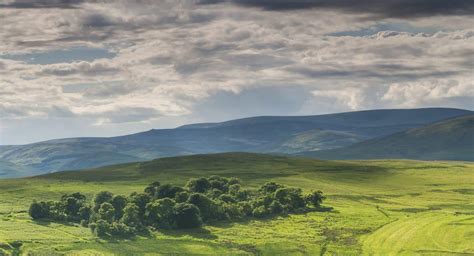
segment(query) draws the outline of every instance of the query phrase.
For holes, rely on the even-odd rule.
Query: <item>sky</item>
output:
[[[307,115],[386,108],[450,107],[474,110],[474,0],[161,0],[86,1],[82,0],[0,0],[0,145],[29,143],[56,138],[121,135],[153,129],[174,127],[190,123],[220,121],[250,116],[271,115]]]

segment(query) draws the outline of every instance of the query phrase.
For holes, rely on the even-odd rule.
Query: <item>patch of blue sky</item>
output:
[[[77,61],[92,61],[96,59],[109,58],[113,58],[116,54],[104,48],[80,47],[76,47],[74,48],[48,51],[23,54],[6,54],[0,55],[0,58],[23,61],[29,64],[46,64],[65,63],[69,63]]]
[[[330,36],[347,36],[360,37],[372,35],[382,31],[389,31],[406,32],[415,34],[420,33],[432,34],[441,30],[433,27],[416,27],[404,22],[393,22],[389,23],[383,22],[385,23],[379,23],[373,26],[357,30],[349,31],[344,31],[327,34]]]

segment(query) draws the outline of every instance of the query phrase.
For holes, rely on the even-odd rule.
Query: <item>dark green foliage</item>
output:
[[[138,228],[141,227],[141,220],[139,216],[139,208],[133,203],[128,203],[124,209],[124,212],[122,217],[120,220],[121,222],[130,227]]]
[[[115,210],[112,204],[107,202],[106,202],[102,204],[101,205],[98,211],[98,217],[102,220],[104,220],[108,222],[108,223],[112,223],[114,221],[115,217]]]
[[[274,182],[269,182],[265,184],[259,189],[259,192],[266,193],[266,194],[276,192],[276,190],[283,187],[283,186]]]
[[[39,202],[33,201],[29,208],[29,215],[34,219],[41,219],[48,218],[49,216],[49,205],[44,202]]]
[[[313,191],[312,193],[308,194],[305,198],[307,204],[313,206],[317,208],[319,208],[322,202],[325,198],[322,191]]]
[[[175,214],[175,219],[177,228],[197,228],[201,226],[202,226],[203,222],[200,216],[200,212],[199,210],[195,205],[187,203],[180,203],[175,206],[174,210]]]
[[[203,221],[214,220],[219,218],[217,211],[217,206],[215,202],[203,194],[199,193],[194,193],[189,196],[188,203],[190,203],[194,205],[199,208],[201,216],[203,220]]]
[[[163,198],[175,198],[176,194],[180,192],[184,191],[184,189],[180,187],[171,185],[172,184],[166,184],[159,187],[158,187],[157,191],[156,198],[160,199]]]
[[[102,191],[95,195],[93,202],[94,202],[94,211],[97,211],[103,203],[112,201],[113,195],[111,192],[106,191]]]
[[[187,191],[184,191],[177,193],[175,197],[175,201],[178,203],[182,203],[187,201],[189,197],[189,193]]]
[[[149,203],[146,207],[145,219],[147,223],[151,226],[158,228],[170,228],[174,226],[174,208],[175,204],[176,204],[174,200],[167,198],[162,199],[158,199],[153,202]]]
[[[128,202],[127,197],[126,197],[122,195],[118,195],[114,196],[111,202],[115,210],[115,219],[119,219],[121,218],[123,214],[123,210],[127,204]]]
[[[160,188],[161,183],[157,181],[152,183],[144,189],[144,192],[152,197],[156,197],[159,186]]]
[[[66,194],[61,197],[60,201],[34,202],[30,205],[29,214],[34,219],[44,219],[75,222],[89,227],[96,236],[105,238],[112,237],[129,238],[138,232],[145,233],[152,229],[194,228],[220,220],[237,220],[250,217],[263,218],[280,214],[303,212],[309,206],[318,208],[325,199],[321,191],[314,191],[307,195],[303,195],[301,189],[288,187],[272,182],[266,183],[256,191],[242,189],[240,180],[233,178],[226,178],[218,176],[212,176],[208,178],[191,179],[184,188],[168,184],[162,184],[155,182],[147,186],[144,193],[133,193],[128,197],[120,195],[114,196],[111,192],[103,191],[96,194],[91,205],[86,204],[86,197],[80,193]]]
[[[150,195],[143,193],[133,193],[131,196],[131,202],[135,204],[138,208],[138,213],[141,219],[142,218],[144,217],[146,205],[153,199],[150,196]]]
[[[207,178],[201,177],[203,178],[194,179],[190,179],[186,185],[186,186],[190,192],[203,193],[204,193],[211,188],[211,185]]]

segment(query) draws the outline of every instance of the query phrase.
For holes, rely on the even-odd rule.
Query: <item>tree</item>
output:
[[[184,189],[180,187],[171,185],[172,184],[166,184],[157,188],[157,193],[156,198],[160,199],[163,198],[171,198],[171,199],[175,198],[176,194],[180,192],[184,191]]]
[[[110,228],[110,224],[106,221],[101,219],[92,225],[90,225],[90,227],[94,234],[98,237],[105,237],[109,236]]]
[[[103,203],[102,203],[98,211],[99,217],[99,218],[108,222],[108,223],[112,223],[114,221],[115,217],[115,210],[112,204],[107,202]]]
[[[37,219],[41,219],[48,218],[49,216],[49,207],[45,202],[41,202],[33,201],[34,202],[30,205],[29,210],[28,212],[31,217],[36,220]]]
[[[189,193],[187,191],[184,191],[177,193],[175,197],[175,201],[178,203],[186,202],[187,201],[189,197]]]
[[[68,197],[63,199],[64,209],[65,213],[69,216],[74,217],[78,216],[78,212],[81,207],[83,206],[84,202],[84,201],[75,197]]]
[[[159,228],[171,228],[174,224],[174,208],[175,204],[176,204],[174,200],[167,198],[156,200],[150,203],[146,206],[146,210],[145,217],[148,223],[153,226]]]
[[[97,212],[101,205],[106,202],[110,202],[112,200],[113,196],[113,195],[111,192],[107,191],[102,191],[95,195],[93,202],[94,202],[94,211]]]
[[[90,206],[83,206],[79,209],[78,214],[78,216],[82,223],[88,223],[92,213],[92,210]]]
[[[179,228],[197,228],[202,226],[202,221],[199,210],[195,205],[187,203],[180,203],[176,205],[174,209],[176,225]]]
[[[199,193],[194,193],[189,196],[188,203],[190,203],[194,205],[199,208],[202,219],[205,221],[216,219],[217,208],[215,202],[203,194]]]
[[[147,186],[143,191],[152,197],[156,197],[157,193],[158,187],[160,187],[161,183],[159,181],[155,181]]]
[[[64,200],[70,197],[74,198],[80,201],[84,201],[86,200],[86,196],[80,193],[80,192],[76,192],[71,194],[66,194],[62,195],[61,200],[61,201],[65,201]]]
[[[121,222],[130,227],[138,228],[142,226],[141,221],[139,217],[139,210],[137,205],[133,203],[129,203],[125,206],[123,215],[119,222]]]
[[[125,196],[121,195],[115,195],[111,201],[111,205],[112,204],[115,210],[115,219],[119,219],[121,218],[123,214],[123,210],[127,204],[128,202],[127,198]]]
[[[201,177],[202,178],[194,179],[190,179],[186,185],[186,186],[190,192],[203,193],[204,193],[211,188],[211,185],[207,178]]]
[[[312,191],[310,194],[306,195],[305,200],[307,204],[315,207],[318,208],[320,207],[322,203],[325,198],[322,191]]]
[[[147,194],[143,193],[134,193],[136,194],[132,194],[131,199],[132,203],[134,203],[138,208],[138,212],[140,219],[143,219],[145,212],[146,205],[151,201],[151,197]]]
[[[265,193],[266,194],[270,193],[274,193],[277,189],[285,187],[283,185],[273,182],[269,182],[265,184],[260,187],[259,192]]]
[[[305,201],[302,195],[302,193],[301,189],[293,188],[280,188],[275,191],[274,196],[277,201],[282,205],[286,207],[289,211],[297,209],[302,208],[305,206]]]

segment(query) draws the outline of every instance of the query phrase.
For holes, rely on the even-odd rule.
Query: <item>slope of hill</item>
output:
[[[22,176],[28,176],[36,174],[34,170],[25,166],[16,165],[16,164],[9,162],[0,160],[0,179],[5,178],[17,177]]]
[[[5,146],[0,148],[0,160],[34,169],[38,174],[57,170],[78,169],[97,167],[111,164],[147,160],[162,157],[195,154],[239,151],[256,152],[291,153],[338,148],[379,136],[391,134],[448,118],[471,114],[471,111],[455,109],[437,108],[430,109],[376,110],[313,116],[267,117],[256,117],[234,120],[221,123],[200,124],[183,126],[175,129],[152,130],[145,132],[124,136],[105,138],[78,138],[54,140],[19,146]]]
[[[245,153],[222,153],[224,154],[199,155],[163,158],[147,162],[123,164],[88,170],[62,172],[28,178],[0,180],[0,255],[31,255],[193,255],[197,253],[210,255],[469,255],[474,253],[474,221],[472,217],[474,212],[474,164],[459,162],[433,162],[388,160],[372,161],[322,161],[313,159]],[[265,183],[272,181],[293,187],[301,187],[305,193],[314,190],[322,190],[327,197],[323,204],[327,211],[315,211],[265,219],[249,218],[237,223],[218,222],[193,230],[173,230],[159,229],[148,236],[140,236],[135,239],[105,240],[95,238],[89,228],[65,222],[32,221],[28,214],[28,206],[34,200],[42,201],[57,200],[65,193],[82,192],[89,200],[100,191],[108,190],[115,194],[128,195],[134,192],[143,192],[144,187],[154,181],[182,186],[189,178],[208,177],[212,175],[241,178],[244,189],[256,189]]]
[[[373,139],[348,146],[348,147],[330,150],[303,153],[302,155],[325,159],[380,159],[387,158],[433,160],[461,160],[474,161],[474,115],[450,119],[432,124],[379,138]]]

